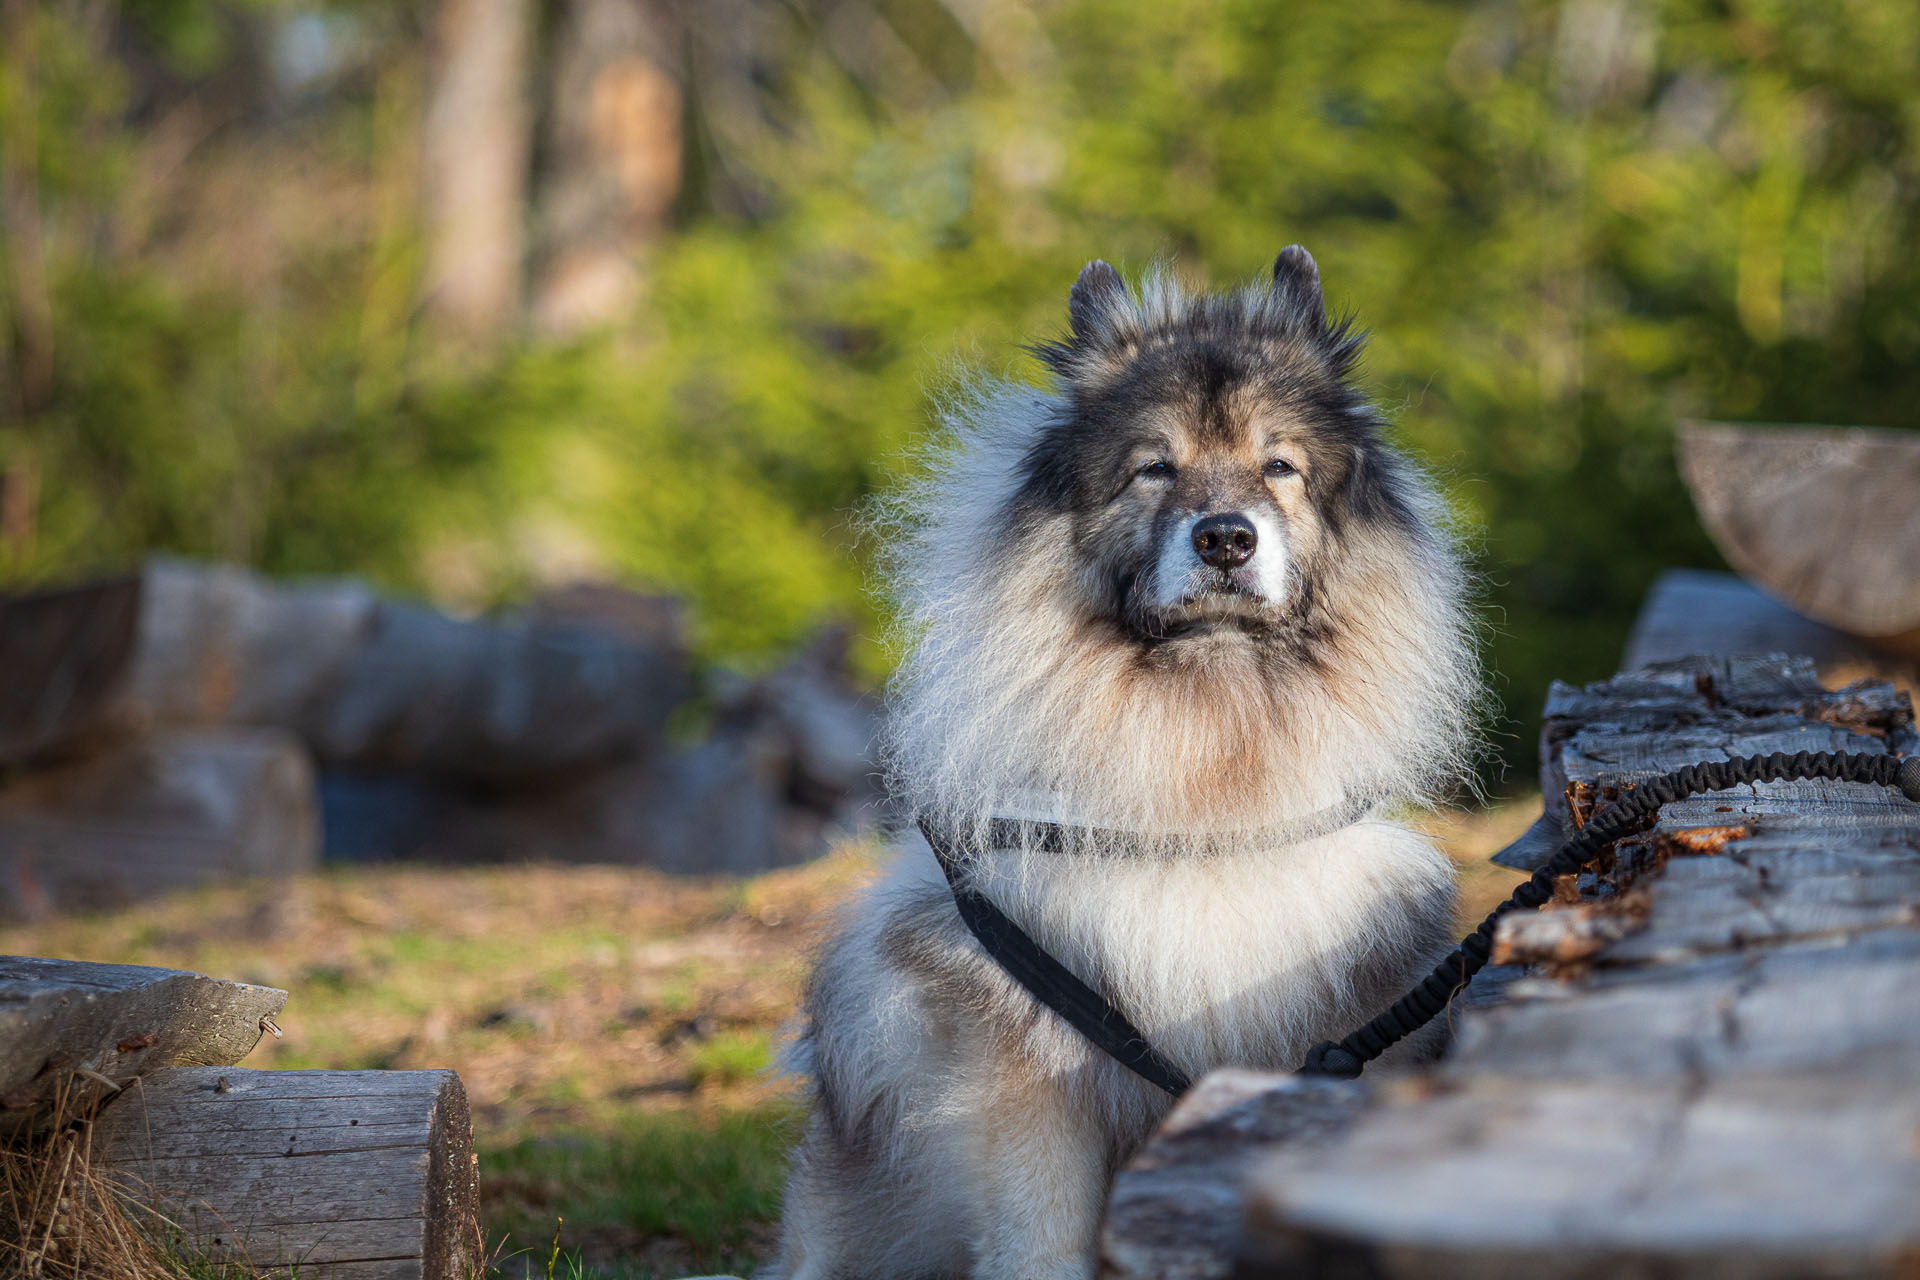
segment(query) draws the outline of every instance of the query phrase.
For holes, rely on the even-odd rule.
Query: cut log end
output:
[[[1695,422],[1683,424],[1678,445],[1680,467],[1707,531],[1734,568],[1801,613],[1908,656],[1920,656],[1920,503],[1920,432],[1821,427],[1785,428]]]
[[[449,1071],[257,1071],[234,1068],[177,1068],[157,1073],[108,1107],[102,1121],[105,1164],[132,1194],[168,1215],[187,1235],[192,1247],[214,1256],[242,1256],[262,1271],[322,1274],[344,1280],[465,1280],[480,1269],[481,1251],[476,1170],[467,1097],[458,1076]]]

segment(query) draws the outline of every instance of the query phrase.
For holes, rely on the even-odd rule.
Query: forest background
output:
[[[1252,277],[1289,241],[1310,246],[1330,293],[1374,332],[1363,375],[1406,447],[1439,476],[1482,573],[1505,759],[1526,761],[1544,683],[1608,673],[1642,591],[1662,566],[1717,563],[1674,473],[1673,427],[1685,417],[1914,426],[1920,366],[1920,9],[1908,0],[1348,0],[1340,4],[1129,0],[0,0],[0,588],[18,590],[117,570],[156,549],[241,561],[281,574],[353,573],[465,612],[506,606],[542,586],[591,576],[684,595],[702,661],[753,668],[829,618],[851,619],[869,678],[887,670],[884,605],[869,592],[856,511],[911,470],[937,400],[963,367],[1039,378],[1020,344],[1061,331],[1070,279],[1094,255],[1136,270],[1162,256],[1215,284]]]

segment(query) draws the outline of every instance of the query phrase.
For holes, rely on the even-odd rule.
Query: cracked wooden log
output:
[[[451,1071],[262,1071],[184,1066],[155,1073],[114,1100],[102,1114],[101,1134],[106,1166],[132,1194],[156,1206],[183,1229],[193,1246],[217,1256],[239,1257],[270,1275],[323,1275],[335,1280],[467,1280],[482,1268],[476,1172],[467,1099],[459,1078]]]
[[[44,1117],[56,1091],[80,1067],[120,1083],[156,1070],[183,1065],[225,1065],[241,1061],[261,1039],[264,1021],[277,1017],[288,996],[284,991],[170,969],[0,955],[0,1134],[13,1132]]]
[[[1920,502],[1920,432],[1828,427],[1789,428],[1694,422],[1683,425],[1679,440],[1679,464],[1705,526],[1731,565],[1801,614],[1909,656],[1920,657]]]
[[[1842,782],[1785,782],[1733,788],[1663,806],[1652,828],[1625,838],[1535,917],[1512,917],[1498,939],[1507,955],[1550,960],[1548,970],[1512,984],[1505,1004],[1460,1012],[1455,1048],[1422,1089],[1392,1092],[1319,1151],[1271,1149],[1249,1181],[1242,1276],[1565,1277],[1618,1274],[1687,1277],[1907,1276],[1920,1252],[1920,885],[1920,807],[1885,789]],[[1606,798],[1677,764],[1770,750],[1829,749],[1908,753],[1918,748],[1910,705],[1884,683],[1821,691],[1806,660],[1749,658],[1665,664],[1578,689],[1557,685],[1549,702],[1546,761],[1562,784],[1548,802],[1570,828]]]

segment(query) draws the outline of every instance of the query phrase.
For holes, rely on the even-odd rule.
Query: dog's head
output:
[[[1070,292],[1070,337],[1037,349],[1063,382],[1058,414],[1033,444],[1015,509],[1030,528],[1067,522],[1086,606],[1147,645],[1196,640],[1226,632],[1265,636],[1299,628],[1343,541],[1359,525],[1402,536],[1413,533],[1413,515],[1396,498],[1392,458],[1381,451],[1373,412],[1347,382],[1362,341],[1349,324],[1327,319],[1317,268],[1305,250],[1295,245],[1280,253],[1267,284],[1240,293],[1174,301],[1153,281],[1136,300],[1110,265],[1096,260],[1084,269]]]
[[[951,439],[883,523],[907,644],[895,681],[887,752],[894,791],[910,811],[942,811],[961,823],[1006,810],[1012,795],[1047,795],[1059,812],[1098,816],[1098,825],[1139,830],[1247,829],[1320,810],[1344,797],[1429,794],[1467,759],[1478,676],[1463,575],[1437,494],[1391,444],[1351,378],[1362,340],[1347,322],[1329,322],[1313,259],[1290,247],[1255,285],[1225,294],[1191,295],[1164,274],[1150,274],[1134,294],[1104,262],[1088,265],[1070,291],[1068,336],[1038,348],[1056,387],[979,379],[950,404]]]

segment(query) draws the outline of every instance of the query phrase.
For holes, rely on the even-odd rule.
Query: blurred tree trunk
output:
[[[531,319],[537,330],[565,335],[618,319],[635,305],[641,287],[639,254],[662,234],[682,181],[683,88],[670,73],[676,25],[660,4],[651,0],[565,0],[559,5],[545,158],[538,197],[538,259],[532,286]]]
[[[2,318],[11,322],[0,328],[0,423],[25,424],[37,416],[50,396],[53,370],[53,325],[46,280],[38,179],[38,132],[36,83],[35,0],[6,0],[0,10],[0,47],[11,66],[13,96],[0,122],[0,272],[9,292]],[[8,568],[20,568],[31,559],[37,515],[38,469],[32,443],[16,424],[0,454],[0,552]]]
[[[534,15],[531,0],[441,0],[436,20],[422,151],[422,178],[427,247],[426,306],[441,332],[461,346],[484,349],[502,337],[518,318],[525,247],[525,225],[531,124],[527,85]]]

